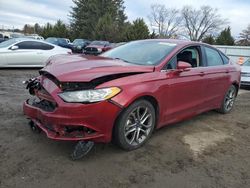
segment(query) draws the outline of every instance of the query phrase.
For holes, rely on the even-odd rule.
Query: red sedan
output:
[[[109,50],[113,48],[110,42],[106,41],[95,41],[91,42],[88,46],[86,46],[84,50],[84,54],[89,55],[100,55],[100,54]]]
[[[231,111],[239,88],[240,80],[240,69],[238,65],[234,64],[220,51],[206,44],[179,40],[143,40],[131,42],[106,52],[100,56],[68,55],[58,56],[50,60],[45,68],[40,71],[40,76],[29,81],[27,87],[35,97],[26,101],[23,106],[24,112],[31,120],[32,128],[44,131],[50,139],[79,141],[78,148],[84,148],[87,144],[89,149],[92,142],[109,142],[113,139],[116,144],[122,148],[128,150],[136,149],[143,145],[150,137],[153,130],[191,117],[206,111],[216,109],[223,114]]]

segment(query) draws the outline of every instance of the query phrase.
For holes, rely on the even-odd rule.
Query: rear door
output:
[[[9,49],[9,53],[7,54],[6,59],[9,65],[14,66],[30,66],[37,62],[37,55],[39,50],[33,48],[32,43],[33,45],[33,41],[23,41],[16,44],[14,45],[19,47],[18,48],[18,49],[13,50]]]
[[[219,51],[211,47],[207,46],[203,46],[203,50],[206,56],[206,68],[204,71],[205,76],[207,80],[205,90],[205,99],[204,101],[206,106],[212,108],[220,106],[221,103],[226,92],[229,87],[230,79],[230,75],[231,67],[229,63],[229,60],[222,56],[224,55],[219,52]]]
[[[13,50],[9,49],[10,53],[7,54],[6,59],[9,65],[14,66],[43,66],[45,62],[48,58],[48,52],[45,51],[49,50],[49,51],[54,48],[54,46],[45,44],[45,43],[34,41],[23,41],[14,45],[19,47],[17,48],[19,49]]]

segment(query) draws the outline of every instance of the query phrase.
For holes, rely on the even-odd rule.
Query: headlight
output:
[[[99,52],[102,52],[102,49],[101,48],[97,48],[98,53]]]
[[[113,97],[118,94],[121,90],[120,88],[116,87],[111,87],[109,88],[96,89],[90,90],[72,91],[67,91],[59,94],[60,97],[66,102],[97,102],[109,99]]]

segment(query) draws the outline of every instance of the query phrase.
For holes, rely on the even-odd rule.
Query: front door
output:
[[[171,123],[176,122],[193,115],[200,113],[204,104],[204,90],[206,86],[206,79],[204,76],[204,70],[202,57],[201,50],[199,46],[193,46],[184,49],[175,57],[169,62],[168,68],[165,73],[168,76],[166,81],[167,85],[164,92],[166,94],[165,97],[163,111],[164,123]],[[175,65],[179,61],[183,61],[191,64],[193,68],[190,68],[184,71],[177,70]]]

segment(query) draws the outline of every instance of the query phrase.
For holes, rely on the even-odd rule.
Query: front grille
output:
[[[250,82],[241,81],[241,85],[245,85],[250,86]]]
[[[43,111],[52,112],[56,109],[57,105],[55,102],[52,102],[44,99],[40,99],[36,97],[28,100],[28,104],[43,110]]]
[[[84,90],[93,89],[96,85],[94,83],[90,82],[64,82],[66,83],[61,83],[61,89],[64,91],[69,91]]]
[[[84,49],[86,50],[84,51],[91,52],[98,52],[98,49],[94,47],[88,47]]]
[[[246,72],[242,72],[241,75],[243,77],[250,77],[250,73]]]

